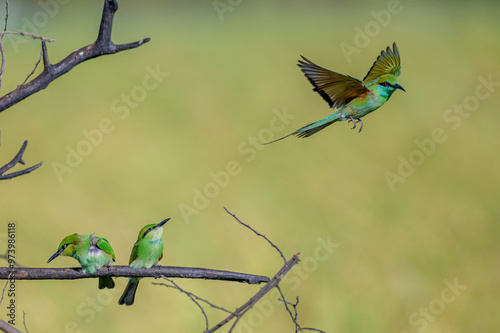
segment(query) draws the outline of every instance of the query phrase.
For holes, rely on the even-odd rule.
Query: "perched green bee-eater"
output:
[[[65,256],[73,257],[80,263],[83,272],[92,274],[104,266],[111,266],[115,260],[114,252],[109,243],[105,238],[94,236],[92,235],[94,234],[82,235],[75,233],[64,238],[60,244],[58,250],[48,259],[47,264],[60,255]],[[111,277],[99,277],[99,289],[108,288],[114,288],[115,284]]]
[[[284,137],[270,142],[278,141],[291,135],[296,135],[300,137],[308,137],[312,135],[337,121],[344,121],[353,122],[352,130],[360,122],[360,132],[363,127],[362,117],[382,106],[391,96],[396,89],[404,90],[397,79],[401,72],[399,52],[395,42],[393,48],[387,47],[387,51],[382,51],[362,82],[355,78],[332,71],[319,66],[302,56],[304,61],[299,60],[299,67],[314,88],[332,109],[339,109],[327,117],[306,126]]]
[[[137,241],[134,245],[131,254],[129,262],[131,268],[150,268],[158,263],[158,261],[162,259],[163,255],[163,244],[162,242],[163,226],[171,218],[168,218],[157,224],[150,224],[143,227],[139,233]],[[134,301],[135,295],[139,282],[141,278],[130,278],[130,279],[119,301],[119,304],[133,305]]]

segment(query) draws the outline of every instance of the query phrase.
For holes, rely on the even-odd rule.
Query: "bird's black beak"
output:
[[[399,84],[395,84],[394,87],[398,89],[400,89],[405,92],[406,92],[404,88],[400,85]]]
[[[158,226],[154,227],[157,228],[161,227],[167,222],[171,219],[169,218],[166,219],[156,225]]]
[[[48,259],[47,263],[49,263],[63,252],[65,250],[62,248],[55,253]]]

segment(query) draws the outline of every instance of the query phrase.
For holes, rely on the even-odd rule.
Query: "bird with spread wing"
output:
[[[292,135],[304,138],[312,135],[337,121],[347,121],[353,123],[353,130],[359,122],[359,133],[363,127],[362,117],[381,107],[398,88],[405,91],[397,79],[401,72],[400,55],[395,42],[392,49],[388,46],[385,51],[383,50],[363,80],[361,81],[348,75],[344,75],[319,66],[302,56],[303,60],[299,60],[298,66],[313,86],[313,91],[317,92],[329,105],[333,109],[337,109],[334,113],[320,120],[305,126],[290,134],[269,143],[278,141]]]

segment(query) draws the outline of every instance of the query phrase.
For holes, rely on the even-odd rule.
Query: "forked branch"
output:
[[[4,173],[18,164],[26,164],[23,160],[23,155],[27,146],[28,142],[25,140],[20,150],[12,160],[8,163],[2,167],[0,167],[0,180],[9,179],[29,173],[33,171],[41,166],[43,162],[41,162],[31,167],[15,172],[7,174]]]
[[[147,38],[131,43],[125,44],[114,44],[111,39],[111,35],[114,15],[118,8],[118,4],[116,0],[105,0],[103,12],[99,32],[96,41],[69,54],[66,58],[55,64],[51,64],[49,58],[46,44],[46,40],[42,40],[42,48],[44,68],[42,72],[36,77],[27,83],[20,85],[13,91],[0,98],[0,112],[6,109],[33,94],[47,87],[54,80],[68,72],[79,64],[87,60],[104,55],[117,53],[118,52],[135,48],[151,40]]]
[[[298,302],[298,295],[296,304],[287,301],[279,285],[284,276],[299,262],[299,253],[293,256],[290,260],[286,260],[282,252],[270,239],[236,217],[236,215],[231,213],[228,209],[224,208],[227,213],[231,216],[239,223],[252,231],[258,236],[264,238],[280,255],[284,260],[285,264],[266,285],[261,288],[257,293],[242,305],[232,312],[196,295],[182,288],[172,280],[164,277],[170,284],[164,283],[152,283],[154,284],[176,289],[190,298],[202,312],[205,320],[205,333],[212,333],[231,322],[233,322],[227,333],[232,332],[242,317],[251,309],[267,294],[274,288],[278,290],[281,297],[278,301],[282,301],[295,326],[295,332],[304,331],[313,331],[323,333],[325,332],[318,329],[312,328],[301,327],[298,322],[298,312],[297,308]],[[209,319],[203,305],[208,305],[213,308],[228,313],[227,317],[211,328],[209,324]]]

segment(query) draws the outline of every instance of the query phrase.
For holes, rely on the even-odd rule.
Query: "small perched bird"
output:
[[[168,218],[157,224],[150,224],[143,227],[139,233],[137,241],[134,245],[131,254],[129,262],[131,267],[136,269],[141,268],[150,268],[158,263],[158,261],[162,259],[163,255],[163,246],[162,242],[163,226],[171,218]],[[122,295],[119,300],[119,304],[133,305],[135,296],[140,278],[130,278],[128,283]]]
[[[360,123],[359,133],[363,127],[362,117],[382,106],[391,96],[395,90],[400,89],[405,91],[397,79],[401,71],[399,50],[394,42],[393,49],[387,47],[386,51],[383,50],[363,80],[361,81],[348,75],[344,75],[319,66],[302,56],[303,60],[299,60],[299,66],[306,77],[313,86],[315,91],[329,104],[330,108],[339,109],[327,117],[305,126],[294,132],[279,139],[269,142],[270,143],[278,141],[292,135],[300,137],[308,137],[314,134],[337,121],[347,121],[353,123],[353,129]]]
[[[104,266],[111,266],[115,260],[114,252],[109,243],[105,238],[94,236],[92,235],[94,234],[82,235],[75,233],[64,238],[60,244],[58,250],[48,259],[47,264],[60,255],[63,256],[67,256],[75,258],[80,264],[84,273],[92,274]],[[114,288],[115,284],[111,277],[99,277],[99,289],[108,288]]]

